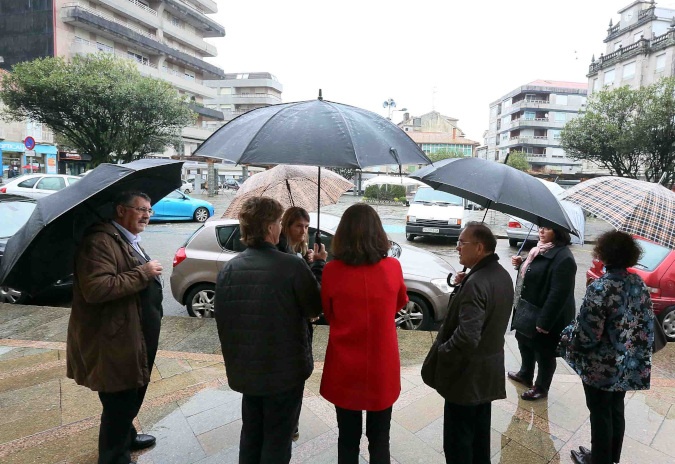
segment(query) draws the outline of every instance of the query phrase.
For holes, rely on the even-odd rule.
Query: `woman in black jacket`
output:
[[[556,367],[556,350],[562,330],[572,321],[575,315],[574,287],[577,267],[572,253],[569,248],[570,236],[566,231],[544,227],[540,227],[538,245],[532,248],[525,260],[520,256],[512,256],[512,263],[518,270],[514,303],[514,316],[521,298],[525,300],[537,310],[537,316],[530,331],[516,331],[516,337],[521,355],[521,369],[517,372],[508,372],[508,378],[529,387],[520,397],[525,400],[537,400],[547,397]],[[536,363],[538,367],[537,379],[532,386]]]

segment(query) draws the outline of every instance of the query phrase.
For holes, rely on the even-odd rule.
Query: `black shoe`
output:
[[[582,454],[589,455],[591,454],[591,450],[583,446],[579,446],[579,450]]]
[[[572,461],[577,464],[591,464],[591,456],[589,452],[589,454],[585,454],[581,452],[572,449],[571,453]]]
[[[156,439],[154,436],[146,434],[138,434],[131,444],[130,448],[132,451],[144,449],[148,448],[152,446],[156,443]]]
[[[532,385],[532,384],[531,380],[527,380],[520,376],[520,374],[515,372],[510,371],[507,373],[507,377],[512,380],[521,384],[531,389]]]
[[[535,386],[521,394],[521,399],[529,401],[533,401],[547,398],[548,393],[539,387]],[[574,452],[576,451],[571,451]]]

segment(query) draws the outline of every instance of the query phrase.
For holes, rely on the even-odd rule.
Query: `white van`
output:
[[[419,187],[410,205],[406,219],[406,240],[411,241],[418,236],[437,236],[455,238],[459,236],[465,224],[464,217],[464,201],[461,197],[425,186]]]

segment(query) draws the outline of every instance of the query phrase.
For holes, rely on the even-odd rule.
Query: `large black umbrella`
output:
[[[527,220],[537,225],[564,229],[575,235],[578,233],[559,202],[547,187],[535,177],[506,165],[477,158],[454,158],[441,161],[417,171],[410,176],[423,182],[436,189],[460,196],[487,208],[492,209]]]
[[[26,224],[8,241],[0,267],[0,284],[32,293],[72,274],[75,248],[86,228],[93,223],[113,216],[112,199],[119,193],[126,190],[140,191],[149,195],[153,204],[181,185],[181,175],[182,161],[144,159],[123,165],[103,164],[94,169],[75,184],[38,200],[36,207]]]

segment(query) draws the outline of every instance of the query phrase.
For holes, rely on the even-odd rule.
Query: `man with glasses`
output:
[[[113,201],[114,211],[112,220],[97,223],[87,230],[77,250],[74,268],[73,301],[67,336],[67,375],[79,384],[98,392],[103,409],[99,434],[99,464],[131,464],[131,451],[149,447],[155,443],[155,437],[138,433],[132,423],[140,408],[148,385],[158,345],[162,313],[162,265],[148,256],[140,245],[140,233],[145,230],[152,212],[150,198],[142,192],[123,192]]]
[[[436,371],[435,388],[445,398],[443,444],[447,463],[463,464],[490,463],[490,442],[491,402],[505,397],[504,336],[510,316],[514,293],[512,280],[509,274],[498,262],[499,257],[495,254],[496,240],[490,229],[482,223],[470,222],[461,233],[457,245],[461,264],[471,271],[467,273],[459,273],[456,281],[459,286],[451,300],[448,313],[433,348],[438,350],[438,362]]]

